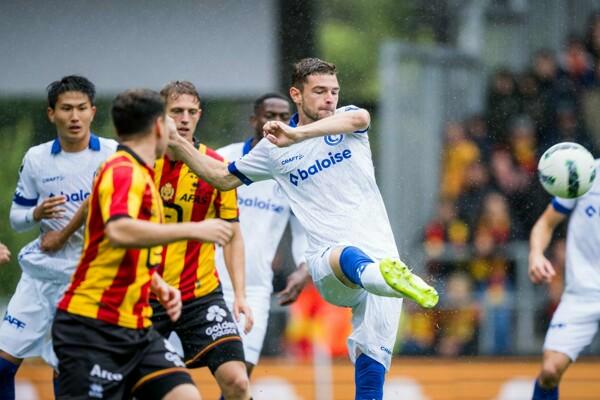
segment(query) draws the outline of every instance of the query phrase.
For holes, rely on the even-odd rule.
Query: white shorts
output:
[[[240,320],[236,322],[238,326],[238,330],[242,338],[245,357],[246,362],[257,365],[262,349],[267,329],[270,306],[270,293],[265,291],[264,293],[257,293],[247,292],[246,298],[252,313],[254,321],[252,329],[248,334],[244,334],[244,327],[245,319],[243,315],[240,316]],[[224,297],[228,306],[232,311],[234,295],[232,291],[224,290]]]
[[[554,314],[545,338],[544,346],[544,350],[550,350],[560,352],[567,355],[574,362],[583,349],[591,343],[598,329],[598,324],[600,320],[600,300],[589,301],[591,299],[565,293],[562,297],[559,305]]]
[[[23,272],[15,291],[9,303],[0,328],[0,349],[17,358],[41,357],[51,366],[56,369],[58,364],[58,360],[52,348],[51,335],[51,328],[56,310],[56,306],[68,284],[50,281],[44,282],[30,277],[27,273]]]
[[[350,359],[354,363],[360,354],[365,354],[384,365],[387,371],[390,367],[393,349],[396,340],[402,305],[402,298],[385,297],[372,294],[361,288],[355,289],[346,286],[334,275],[329,263],[329,257],[332,247],[307,258],[308,265],[315,285],[324,299],[335,305],[352,308],[352,324],[353,330],[347,341]]]

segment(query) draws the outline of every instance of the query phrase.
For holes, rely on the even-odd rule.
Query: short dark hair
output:
[[[292,86],[302,89],[303,85],[307,80],[308,76],[315,74],[325,75],[324,74],[334,75],[337,73],[335,65],[317,58],[304,58],[293,65],[293,69],[291,81]]]
[[[190,95],[196,98],[200,104],[200,96],[194,84],[189,81],[178,81],[172,81],[168,83],[161,89],[160,94],[166,104],[169,99],[176,99],[181,95],[186,94]]]
[[[49,84],[46,89],[48,94],[48,106],[53,109],[54,109],[59,96],[64,93],[71,91],[80,92],[88,96],[90,103],[94,106],[96,92],[95,85],[85,77],[76,75],[70,75]]]
[[[165,104],[159,93],[152,90],[144,89],[130,89],[117,95],[112,104],[111,113],[115,128],[119,136],[129,136],[147,132],[158,117],[163,116],[165,112]]]
[[[280,99],[286,101],[289,105],[289,99],[281,94],[273,92],[269,93],[267,93],[261,96],[255,100],[254,105],[254,113],[256,114],[265,101],[269,99],[275,98]]]

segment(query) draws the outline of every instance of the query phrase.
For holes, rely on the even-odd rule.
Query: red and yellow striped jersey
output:
[[[236,190],[221,192],[206,182],[202,180],[194,173],[183,162],[171,160],[166,156],[155,163],[155,182],[164,203],[166,223],[185,222],[197,222],[211,218],[220,218],[234,221],[239,219]],[[215,249],[214,244],[194,241],[178,241],[170,244],[164,248],[163,261],[159,270],[165,281],[181,291],[182,300],[186,301],[201,297],[218,288],[219,282],[215,266]],[[204,145],[199,145],[198,151],[220,161],[224,161],[216,152]]]
[[[59,308],[70,313],[92,318],[127,328],[140,329],[151,326],[152,309],[149,304],[149,293],[152,274],[161,263],[163,246],[139,249],[127,248],[116,248],[111,246],[105,234],[105,226],[112,220],[124,217],[160,223],[164,222],[164,213],[161,199],[153,180],[153,171],[130,149],[124,146],[119,146],[118,151],[106,160],[99,170],[90,198],[82,255],[69,287],[59,303]]]

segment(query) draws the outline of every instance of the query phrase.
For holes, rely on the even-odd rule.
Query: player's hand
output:
[[[233,309],[233,315],[236,322],[240,322],[240,314],[244,315],[245,322],[244,327],[244,332],[245,334],[249,333],[252,328],[253,324],[253,317],[252,312],[249,306],[246,301],[245,297],[238,297],[234,300]]]
[[[549,283],[553,279],[556,274],[555,270],[550,261],[542,254],[529,254],[529,267],[528,272],[530,279],[533,283],[538,284],[544,282]]]
[[[292,273],[288,276],[287,281],[286,287],[280,292],[277,295],[280,305],[285,306],[290,304],[294,302],[297,298],[307,283],[310,279],[306,265],[302,264]]]
[[[197,232],[195,232],[198,241],[213,242],[222,246],[228,243],[231,239],[233,235],[233,230],[230,222],[219,219],[210,219],[195,223]]]
[[[3,264],[7,263],[10,261],[11,253],[7,246],[1,243],[0,244],[0,265]]]
[[[263,127],[263,136],[269,141],[279,147],[284,147],[289,146],[295,143],[300,141],[300,137],[296,131],[296,129],[280,121],[267,121]]]
[[[43,252],[54,252],[59,250],[65,245],[66,241],[62,231],[49,231],[42,235],[40,246]]]
[[[57,219],[62,218],[65,210],[62,206],[66,201],[66,197],[61,195],[62,196],[55,196],[44,199],[34,210],[33,215],[35,221],[39,221],[43,219]]]
[[[181,314],[182,308],[182,304],[180,292],[179,290],[169,285],[156,273],[154,273],[152,279],[152,290],[165,310],[170,319],[174,322],[177,321]]]

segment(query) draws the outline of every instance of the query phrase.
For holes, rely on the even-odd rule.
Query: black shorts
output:
[[[152,328],[139,330],[125,328],[98,320],[84,317],[58,310],[52,326],[53,348],[59,360],[59,380],[58,399],[86,399],[90,398],[113,399],[129,398],[135,396],[140,399],[160,399],[175,387],[179,385],[193,382],[183,362],[163,337]]]
[[[213,374],[219,366],[228,361],[245,361],[242,342],[232,315],[224,300],[222,291],[219,287],[212,292],[200,298],[183,303],[182,315],[175,323],[171,322],[163,307],[157,301],[151,300],[153,311],[152,322],[156,330],[167,337],[174,331],[182,342],[185,363],[188,368],[194,368],[208,366]]]

